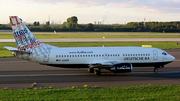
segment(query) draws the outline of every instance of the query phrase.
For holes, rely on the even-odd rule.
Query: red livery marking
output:
[[[22,36],[17,37],[17,40],[21,40],[27,37],[24,35],[20,35]]]
[[[10,18],[10,22],[12,26],[19,25],[23,22],[19,22],[17,16],[13,16],[11,17]]]
[[[34,42],[28,45],[26,45],[22,47],[18,47],[18,50],[25,51],[27,49],[33,49],[37,47],[42,43],[38,41],[37,41],[35,42]]]

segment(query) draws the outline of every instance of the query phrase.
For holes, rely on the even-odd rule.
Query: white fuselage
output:
[[[163,50],[155,48],[143,47],[85,47],[77,48],[79,47],[73,48],[63,48],[53,47],[49,52],[49,53],[45,55],[40,55],[32,58],[35,58],[30,60],[43,64],[59,66],[68,65],[87,65],[91,64],[107,62],[111,61],[115,61],[121,63],[130,63],[134,65],[132,66],[147,66],[164,65],[168,63],[173,61],[175,58]]]

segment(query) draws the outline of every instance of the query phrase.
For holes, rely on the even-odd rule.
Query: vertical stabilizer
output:
[[[52,47],[56,47],[54,46],[43,43],[40,42],[26,26],[19,17],[15,16],[10,16],[10,22],[12,26],[13,33],[16,43],[16,44],[18,48],[17,50],[14,50],[14,47],[13,49],[9,47],[4,47],[7,48],[9,50],[13,51],[15,56],[19,57],[20,58],[32,61],[35,61],[41,63],[47,63],[49,60],[49,55],[51,52]]]
[[[26,26],[19,17],[15,16],[10,16],[10,22],[12,26],[13,33],[16,43],[16,44],[18,48],[18,50],[23,51],[30,50],[28,49],[33,49],[40,46],[41,43],[33,34]]]

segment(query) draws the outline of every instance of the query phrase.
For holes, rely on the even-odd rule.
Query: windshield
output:
[[[168,53],[165,51],[162,52],[163,55],[167,55]]]

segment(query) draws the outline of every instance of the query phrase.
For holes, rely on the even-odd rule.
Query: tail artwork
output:
[[[36,59],[38,59],[38,63],[39,62],[48,62],[49,58],[49,55],[51,51],[51,49],[53,46],[46,44],[40,42],[26,26],[19,17],[15,16],[10,16],[10,22],[12,26],[12,29],[17,48],[16,48],[5,46],[5,48],[13,52],[15,56],[20,58],[32,61],[36,61],[37,63]],[[41,59],[41,61],[39,61],[40,57]]]
[[[23,22],[22,24],[22,20],[16,16],[10,16],[10,24],[11,22],[13,32],[17,47],[18,47],[18,50],[23,51],[30,50],[28,49],[33,49],[40,46],[41,42],[36,38],[24,24]]]

